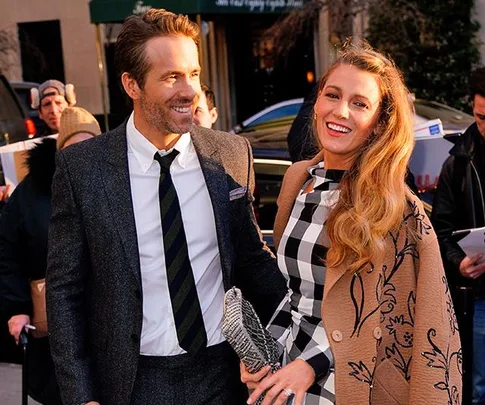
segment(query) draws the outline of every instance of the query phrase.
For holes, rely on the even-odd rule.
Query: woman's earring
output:
[[[316,120],[317,120],[317,116],[316,111],[313,116],[313,119]]]

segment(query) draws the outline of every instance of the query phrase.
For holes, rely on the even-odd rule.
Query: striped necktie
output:
[[[180,347],[189,353],[194,354],[207,346],[207,338],[194,278],[188,252],[187,242],[178,197],[170,173],[170,166],[178,153],[175,149],[165,157],[155,152],[154,159],[159,162],[161,170],[159,184],[159,199],[168,285],[172,304],[172,308]]]

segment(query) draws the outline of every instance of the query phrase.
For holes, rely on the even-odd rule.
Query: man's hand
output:
[[[242,361],[240,362],[241,380],[242,382],[247,385],[248,388],[252,390],[256,388],[261,380],[269,374],[271,374],[271,367],[267,366],[263,367],[259,372],[251,374],[247,369]]]
[[[478,254],[470,258],[470,257],[466,256],[461,262],[459,268],[461,275],[467,278],[471,279],[475,279],[484,273],[485,273],[485,263],[477,264],[483,257],[483,254]]]
[[[15,315],[10,318],[8,322],[9,332],[15,339],[15,340],[18,345],[20,333],[25,326],[25,325],[30,324],[30,317],[27,315]]]

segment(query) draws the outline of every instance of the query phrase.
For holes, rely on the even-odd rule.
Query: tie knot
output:
[[[179,153],[177,150],[173,149],[169,154],[162,156],[157,152],[155,153],[154,158],[160,165],[161,171],[164,172],[170,172],[170,167],[172,163],[178,154]]]

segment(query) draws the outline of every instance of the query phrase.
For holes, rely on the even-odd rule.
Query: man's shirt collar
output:
[[[154,156],[157,152],[163,156],[169,153],[175,148],[179,153],[173,162],[177,163],[183,170],[186,166],[191,143],[191,137],[189,132],[182,134],[174,146],[174,147],[168,150],[158,150],[142,133],[138,131],[134,124],[134,113],[133,111],[128,120],[126,129],[128,145],[139,164],[143,172],[145,174],[154,162]]]

